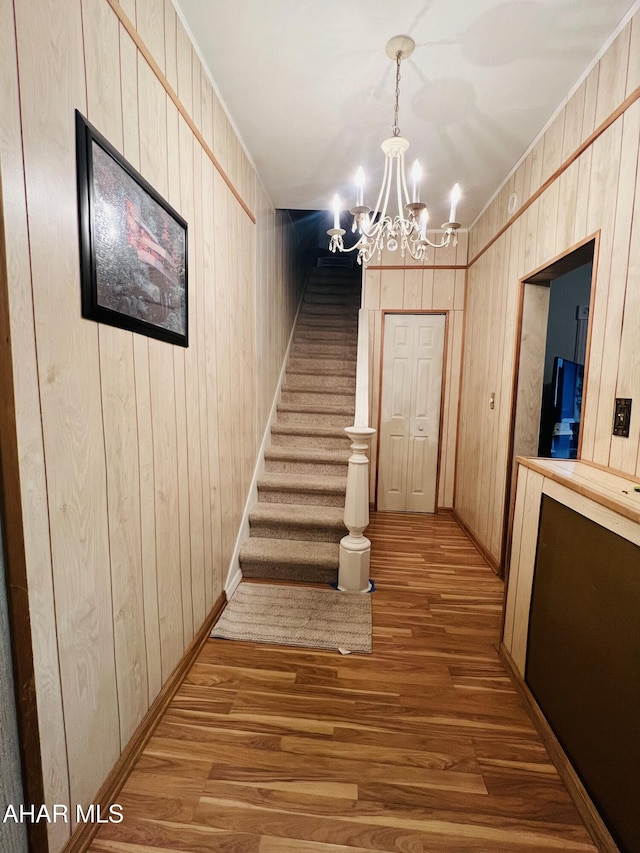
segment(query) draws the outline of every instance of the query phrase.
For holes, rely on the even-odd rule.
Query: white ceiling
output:
[[[447,196],[455,180],[461,183],[463,195],[457,214],[464,227],[470,225],[593,59],[633,3],[626,0],[340,0],[176,0],[276,208],[321,209],[327,207],[336,190],[350,207],[353,202],[352,178],[361,163],[369,179],[364,200],[372,205],[379,187],[383,156],[378,146],[392,131],[395,65],[385,54],[386,41],[396,34],[410,34],[417,44],[414,54],[402,64],[399,127],[409,140],[408,167],[418,157],[425,173],[423,196],[434,224],[448,219]]]

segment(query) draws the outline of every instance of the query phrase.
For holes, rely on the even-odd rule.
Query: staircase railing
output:
[[[369,426],[369,311],[361,307],[358,317],[358,331],[355,414],[353,425],[344,429],[352,441],[348,466],[344,521],[349,533],[340,541],[338,588],[345,591],[367,592],[370,588],[369,574],[371,541],[363,534],[369,523],[369,441],[376,431]]]

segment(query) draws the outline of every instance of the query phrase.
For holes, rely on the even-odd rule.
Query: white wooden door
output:
[[[436,495],[445,327],[445,314],[385,314],[380,431],[379,441],[377,510],[434,513],[436,508]]]

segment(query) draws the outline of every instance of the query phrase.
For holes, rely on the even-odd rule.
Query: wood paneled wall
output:
[[[640,325],[640,194],[638,164],[640,125],[640,13],[626,25],[470,232],[468,292],[455,508],[462,520],[496,560],[500,559],[508,453],[520,280],[589,236],[600,232],[599,251],[595,262],[596,291],[591,310],[591,340],[584,400],[582,458],[634,475],[640,475],[640,349],[637,342]],[[614,397],[634,397],[635,406],[629,439],[612,437]],[[510,219],[507,210],[508,199],[515,191],[519,207]],[[488,403],[490,393],[496,392],[495,410]]]
[[[289,258],[288,225],[274,212],[169,0],[43,0],[0,0],[0,139],[19,453],[34,658],[47,803],[89,803],[222,591],[259,447],[296,309],[296,287]],[[189,347],[185,349],[81,319],[73,109],[78,108],[189,222]],[[59,822],[50,826],[51,851],[61,850],[73,826]]]
[[[402,259],[397,252],[384,252],[380,262],[369,265],[365,274],[363,306],[369,309],[370,339],[370,425],[377,429],[380,402],[383,311],[437,311],[448,312],[448,333],[444,375],[445,382],[438,492],[438,507],[452,507],[455,475],[455,457],[464,312],[468,233],[462,231],[458,238],[458,245],[436,250],[430,248],[426,265],[419,265],[409,257]],[[378,443],[376,434],[371,441],[371,460],[370,501],[375,502],[375,491]]]

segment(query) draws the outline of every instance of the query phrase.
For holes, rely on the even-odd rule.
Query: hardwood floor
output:
[[[369,534],[373,542],[373,654],[342,656],[336,653],[212,640],[205,646],[117,799],[125,812],[122,824],[104,824],[90,848],[93,853],[160,853],[167,850],[237,853],[360,853],[367,851],[414,853],[596,851],[496,653],[503,586],[450,515],[373,514]]]

